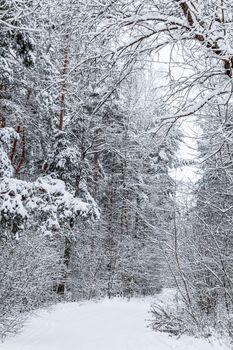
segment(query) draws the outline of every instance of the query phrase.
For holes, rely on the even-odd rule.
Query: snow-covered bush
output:
[[[30,311],[45,305],[56,302],[57,297],[55,291],[53,291],[55,285],[59,279],[61,274],[61,264],[60,257],[52,242],[50,242],[43,236],[38,236],[33,232],[27,231],[19,241],[9,239],[5,242],[0,244],[0,339],[8,334],[13,333],[19,330],[23,322]]]
[[[178,293],[175,288],[174,293],[169,299],[164,302],[158,302],[152,305],[151,309],[152,319],[151,325],[154,330],[180,336],[180,335],[185,334],[197,336],[201,336],[208,337],[213,329],[213,320],[201,311],[198,305],[185,299],[185,290],[180,290]],[[213,314],[213,319],[217,315]]]
[[[233,320],[231,315],[224,308],[224,300],[219,301],[218,305],[212,308],[211,312],[206,313],[195,298],[195,295],[190,295],[190,299],[189,301],[184,298],[185,292],[183,289],[178,292],[176,292],[175,297],[165,303],[161,303],[159,302],[152,305],[151,310],[152,319],[151,322],[151,327],[156,331],[163,332],[178,336],[185,334],[197,337],[203,337],[207,338],[211,336],[220,337],[229,337],[232,339]]]

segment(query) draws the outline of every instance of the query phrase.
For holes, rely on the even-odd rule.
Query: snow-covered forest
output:
[[[233,214],[233,18],[233,2],[228,0],[0,0],[0,265],[0,338],[4,339],[17,333],[31,313],[58,303],[120,298],[151,298],[168,289],[177,295],[172,302],[153,304],[150,314],[150,328],[158,332],[207,338],[213,335],[227,339],[233,338]]]

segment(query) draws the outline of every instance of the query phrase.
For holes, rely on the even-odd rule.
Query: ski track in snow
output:
[[[134,299],[130,302],[122,299],[114,299],[95,302],[59,304],[50,310],[40,311],[37,316],[32,317],[27,323],[21,333],[14,337],[8,338],[4,343],[0,345],[0,350],[230,350],[229,346],[221,344],[217,342],[211,343],[204,340],[183,336],[179,340],[178,338],[152,331],[148,326],[151,315],[148,312],[153,299]]]

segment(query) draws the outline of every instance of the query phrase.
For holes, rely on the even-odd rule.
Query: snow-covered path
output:
[[[60,304],[55,307],[52,311],[44,311],[40,312],[39,316],[32,318],[25,327],[22,333],[0,345],[0,350],[229,350],[229,347],[217,344],[210,344],[203,340],[194,339],[187,337],[183,337],[178,340],[165,334],[155,333],[145,326],[149,323],[145,320],[151,317],[148,313],[151,301],[147,300],[135,300],[128,302],[126,300],[117,299],[113,300],[106,300],[97,303],[91,302],[80,304],[76,303]]]

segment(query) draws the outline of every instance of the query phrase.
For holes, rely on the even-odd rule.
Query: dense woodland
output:
[[[233,152],[232,81],[233,58],[233,5],[231,0],[136,0],[0,0],[0,261],[0,333],[2,337],[19,329],[27,315],[33,310],[59,302],[118,296],[125,297],[153,295],[165,287],[175,287],[179,293],[175,309],[153,307],[153,328],[164,331],[208,335],[212,329],[232,335],[233,283]],[[178,154],[184,140],[185,130],[180,127],[183,121],[193,118],[197,134],[197,157],[189,161]],[[175,180],[173,171],[193,163],[199,175],[191,186]]]

